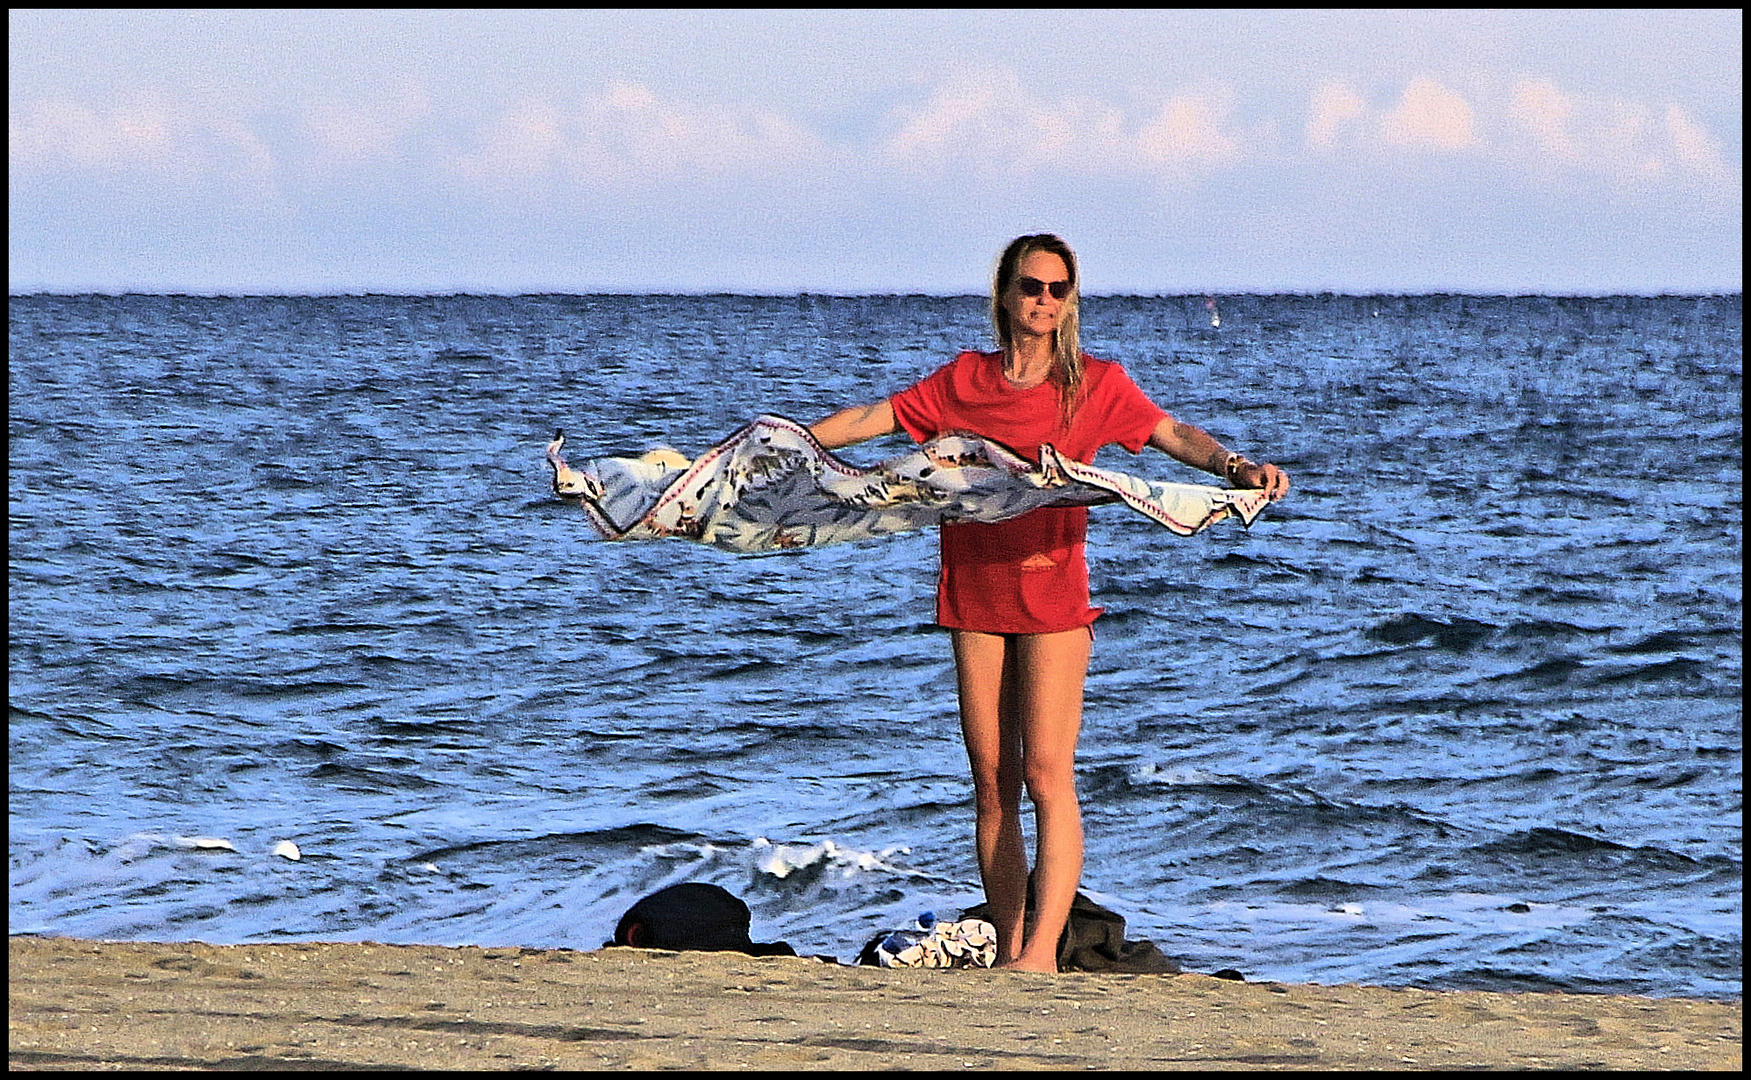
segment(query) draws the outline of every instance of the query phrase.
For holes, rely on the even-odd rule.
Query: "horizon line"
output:
[[[233,291],[198,290],[96,289],[72,290],[36,289],[25,291],[9,290],[8,300],[46,297],[65,298],[98,297],[112,298],[139,297],[206,299],[313,299],[382,297],[403,299],[568,297],[801,299],[806,298],[842,299],[903,298],[990,300],[987,292],[934,292],[917,290],[837,292],[802,289],[789,291],[667,290],[470,290],[466,289],[403,291],[367,289],[327,291],[293,290],[281,292],[245,290]],[[1742,287],[1695,290],[1622,290],[1580,291],[1425,289],[1405,291],[1324,289],[1302,290],[1211,290],[1142,292],[1106,291],[1080,294],[1086,299],[1142,299],[1256,297],[1313,297],[1382,298],[1441,297],[1509,298],[1524,297],[1591,299],[1620,298],[1723,298],[1742,296]]]

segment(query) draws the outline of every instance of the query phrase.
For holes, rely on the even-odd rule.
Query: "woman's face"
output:
[[[1056,332],[1066,312],[1070,275],[1067,265],[1061,257],[1049,251],[1037,250],[1029,253],[1020,260],[1015,274],[1003,297],[1003,304],[1009,315],[1012,333],[1016,336],[1050,336]],[[1053,286],[1063,295],[1054,297]],[[1030,289],[1037,290],[1037,295],[1027,295]]]

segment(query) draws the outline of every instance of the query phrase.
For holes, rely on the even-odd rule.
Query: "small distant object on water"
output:
[[[1206,308],[1211,312],[1211,328],[1219,328],[1221,324],[1219,311],[1217,307],[1216,301],[1213,296],[1207,296],[1206,301]]]
[[[295,843],[289,840],[280,840],[271,850],[271,854],[285,858],[292,861],[299,861],[301,857],[301,851]]]

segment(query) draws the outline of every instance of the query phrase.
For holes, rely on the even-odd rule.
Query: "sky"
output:
[[[348,293],[678,292],[983,294],[1000,248],[1019,233],[1056,231],[1077,250],[1088,294],[1314,293],[1728,293],[1742,290],[1742,11],[1077,11],[1058,9],[910,11],[45,11],[9,11],[9,292]]]

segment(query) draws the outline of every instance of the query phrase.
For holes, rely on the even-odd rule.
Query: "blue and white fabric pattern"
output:
[[[801,423],[765,414],[692,461],[666,447],[637,457],[596,457],[574,470],[561,455],[565,440],[561,431],[546,448],[556,496],[578,502],[602,539],[623,540],[680,537],[738,553],[771,552],[863,540],[917,530],[952,521],[1000,522],[1043,506],[1095,505],[1120,501],[1180,536],[1188,536],[1232,515],[1249,527],[1269,502],[1263,491],[1156,482],[1075,461],[1044,445],[1037,466],[994,440],[967,434],[946,434],[869,468],[854,467],[825,450]]]
[[[937,968],[991,967],[996,959],[996,932],[989,922],[978,919],[967,919],[956,922],[939,922],[928,911],[919,920],[914,929],[893,931],[875,945],[874,954],[880,967]]]

